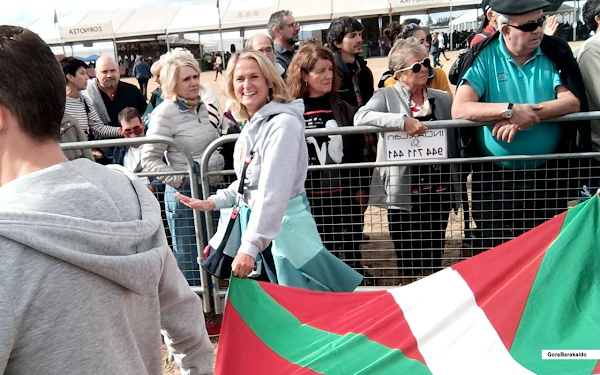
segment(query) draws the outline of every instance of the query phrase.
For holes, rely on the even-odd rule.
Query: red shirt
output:
[[[496,31],[492,26],[488,24],[485,28],[482,33],[479,33],[474,36],[470,43],[470,48],[472,48],[479,42],[484,40],[488,37],[494,35]]]

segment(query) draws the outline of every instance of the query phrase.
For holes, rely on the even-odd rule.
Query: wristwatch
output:
[[[509,103],[507,108],[506,109],[502,111],[501,116],[505,119],[509,119],[511,118],[513,114],[513,109],[512,111],[513,105],[513,103]]]

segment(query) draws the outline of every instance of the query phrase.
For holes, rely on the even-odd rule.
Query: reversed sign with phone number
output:
[[[384,137],[388,161],[409,160],[432,159],[443,159],[447,158],[447,129],[436,129],[434,130],[428,130],[423,134],[410,136],[404,131],[384,133]]]

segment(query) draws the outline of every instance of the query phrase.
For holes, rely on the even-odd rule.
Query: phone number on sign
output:
[[[423,148],[403,150],[393,150],[388,151],[388,159],[411,158],[418,158],[429,157],[442,156],[444,155],[444,151],[442,147],[437,148]]]

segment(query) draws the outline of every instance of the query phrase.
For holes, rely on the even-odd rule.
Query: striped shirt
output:
[[[66,96],[65,112],[74,117],[78,122],[83,131],[87,134],[92,133],[96,138],[107,139],[121,137],[118,127],[115,127],[104,124],[90,101],[85,96],[82,95],[77,99]],[[84,100],[87,105],[84,104]]]

